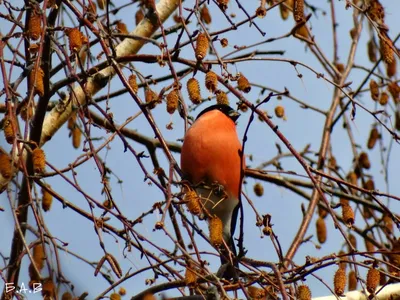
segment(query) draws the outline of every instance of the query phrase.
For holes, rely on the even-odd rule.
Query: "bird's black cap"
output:
[[[234,122],[239,118],[240,114],[235,110],[229,106],[227,105],[221,104],[217,104],[206,108],[198,114],[196,120],[200,118],[200,116],[201,116],[206,113],[213,110],[218,110],[225,114],[227,116]]]

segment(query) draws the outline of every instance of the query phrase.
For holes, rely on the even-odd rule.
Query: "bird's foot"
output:
[[[218,278],[222,278],[227,280],[231,280],[231,279],[235,282],[239,281],[239,277],[237,269],[229,262],[226,263],[221,265],[216,274],[216,275]]]

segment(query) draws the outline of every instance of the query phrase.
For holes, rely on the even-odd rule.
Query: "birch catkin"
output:
[[[197,59],[201,61],[202,60],[204,59],[207,54],[209,46],[209,42],[206,34],[204,33],[199,33],[197,37],[196,42],[195,54]]]
[[[294,18],[296,22],[302,22],[304,19],[304,0],[295,0],[294,3],[294,10],[293,12]]]

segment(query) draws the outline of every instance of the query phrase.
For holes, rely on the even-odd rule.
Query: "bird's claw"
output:
[[[216,274],[217,277],[219,278],[223,278],[228,280],[231,279],[235,282],[239,280],[238,272],[234,266],[229,262],[226,263],[221,265]]]

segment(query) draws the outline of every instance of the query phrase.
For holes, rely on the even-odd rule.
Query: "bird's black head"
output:
[[[206,108],[198,114],[196,120],[200,118],[200,116],[201,116],[206,113],[213,110],[218,110],[225,114],[227,116],[234,122],[239,118],[240,114],[235,110],[229,106],[227,105],[221,104],[217,104]]]

